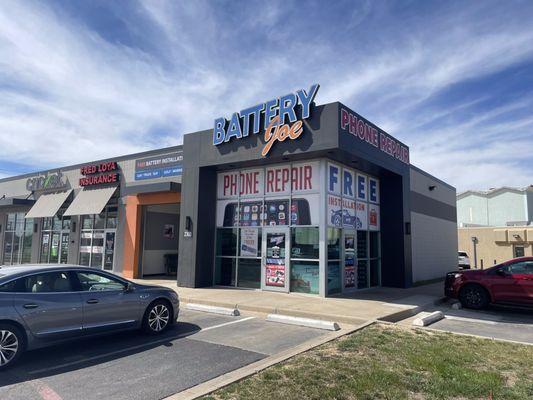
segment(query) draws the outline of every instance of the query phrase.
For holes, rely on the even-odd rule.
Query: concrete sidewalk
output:
[[[237,308],[242,311],[247,311],[263,313],[276,313],[298,317],[312,318],[332,321],[349,324],[358,325],[367,321],[380,320],[394,322],[411,316],[437,303],[442,299],[443,282],[408,289],[386,288],[378,288],[366,290],[347,295],[324,298],[311,295],[292,293],[287,294],[281,293],[231,288],[194,288],[177,287],[175,280],[161,279],[138,279],[137,283],[162,285],[176,290],[182,303],[196,303],[224,307]]]

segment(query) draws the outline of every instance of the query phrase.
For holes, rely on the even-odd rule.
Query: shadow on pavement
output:
[[[146,351],[160,346],[172,347],[174,340],[185,338],[201,330],[198,325],[184,322],[178,322],[162,334],[154,336],[149,335],[139,331],[126,331],[68,342],[60,345],[30,351],[22,355],[21,359],[11,368],[0,373],[0,387],[80,369],[100,364]]]

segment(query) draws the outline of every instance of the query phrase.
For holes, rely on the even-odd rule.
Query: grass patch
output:
[[[331,399],[488,399],[491,393],[494,399],[533,399],[533,346],[528,346],[420,330],[407,330],[393,326],[376,324],[350,335],[316,348],[213,393],[203,400],[248,399],[252,400]]]

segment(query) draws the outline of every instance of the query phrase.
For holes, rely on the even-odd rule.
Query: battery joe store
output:
[[[0,180],[0,263],[5,265],[29,263],[71,263],[109,270],[130,278],[143,278],[160,275],[175,275],[178,286],[193,287],[219,286],[327,296],[380,286],[405,287],[442,276],[456,264],[457,236],[454,188],[411,164],[407,146],[339,102],[322,105],[314,104],[320,85],[313,85],[306,90],[300,90],[216,119],[212,129],[184,135],[182,145]]]

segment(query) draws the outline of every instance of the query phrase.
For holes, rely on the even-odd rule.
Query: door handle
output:
[[[27,303],[29,304],[25,304],[24,303],[23,308],[28,309],[34,309],[38,307],[38,305],[33,303]]]
[[[99,302],[99,300],[97,299],[91,299],[87,300],[87,303],[90,304],[95,304]]]

